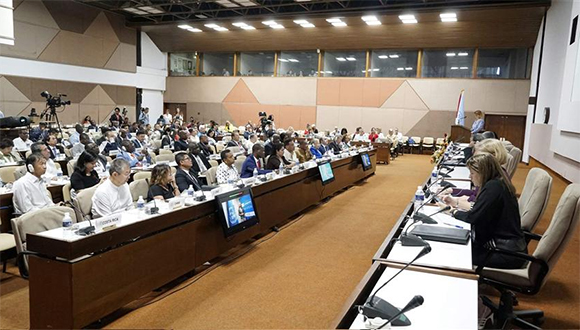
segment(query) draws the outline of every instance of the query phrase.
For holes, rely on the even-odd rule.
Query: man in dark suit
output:
[[[95,166],[95,170],[97,170],[97,172],[101,172],[105,171],[108,162],[105,156],[101,155],[99,151],[99,147],[94,143],[88,143],[85,147],[85,151],[86,151],[94,155],[97,159],[97,163]]]
[[[232,132],[232,138],[228,143],[226,147],[236,147],[243,148],[242,144],[240,140],[240,137],[238,132],[234,132],[233,134]]]
[[[245,178],[252,177],[255,168],[256,170],[257,168],[258,174],[265,174],[270,172],[273,170],[265,170],[265,164],[263,160],[265,151],[263,146],[259,144],[255,144],[252,148],[252,155],[247,157],[243,164],[240,177]]]
[[[147,147],[146,140],[145,142],[146,132],[143,130],[138,130],[136,134],[136,138],[133,140],[132,141],[136,149],[146,149]]]
[[[319,149],[319,150],[322,155],[325,155],[329,149],[328,143],[328,139],[324,137],[322,138],[321,139],[321,143]]]
[[[184,151],[188,150],[188,148],[187,133],[184,131],[180,131],[178,134],[179,140],[176,140],[174,143],[174,151]]]
[[[338,154],[341,152],[341,148],[340,145],[342,141],[342,135],[337,135],[333,138],[335,139],[329,144],[329,148],[333,151],[334,154]]]
[[[64,149],[60,146],[57,145],[57,140],[56,136],[52,135],[50,135],[46,137],[45,142],[50,152],[50,159],[54,159],[58,156],[64,155]]]
[[[209,145],[209,141],[208,136],[204,134],[200,136],[200,141],[199,145],[201,152],[201,153],[205,158],[209,158],[210,155],[214,153],[213,152],[210,148]]]
[[[193,170],[197,173],[202,173],[209,169],[211,165],[206,157],[202,153],[200,146],[200,144],[194,143],[189,143],[189,156],[192,161],[192,166]]]
[[[274,145],[281,142],[281,136],[277,134],[272,134],[268,142],[264,145],[265,150],[265,154],[270,155],[272,154],[272,151],[274,147]]]
[[[201,190],[201,185],[199,181],[195,171],[192,167],[193,162],[189,155],[185,153],[179,153],[175,156],[175,160],[178,165],[178,168],[175,175],[175,181],[180,192],[182,193],[187,190],[192,185],[194,190]]]

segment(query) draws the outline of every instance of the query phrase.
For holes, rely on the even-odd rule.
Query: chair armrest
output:
[[[542,237],[542,235],[541,235],[527,231],[524,231],[524,234],[526,241],[533,240],[539,241]]]
[[[546,262],[533,256],[524,253],[511,251],[502,249],[497,248],[490,249],[483,263],[477,267],[476,272],[480,276],[483,269],[493,254],[497,253],[525,260],[530,262],[539,264],[545,274],[547,274],[549,267]]]

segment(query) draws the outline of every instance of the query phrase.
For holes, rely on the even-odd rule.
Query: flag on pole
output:
[[[464,101],[464,90],[462,90],[460,94],[457,107],[456,114],[455,124],[458,125],[464,126],[465,120]]]

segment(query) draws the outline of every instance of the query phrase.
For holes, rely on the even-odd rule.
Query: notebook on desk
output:
[[[420,237],[426,240],[436,241],[456,244],[460,244],[467,245],[469,238],[470,230],[450,227],[437,226],[423,225],[419,225],[412,229],[410,233]]]

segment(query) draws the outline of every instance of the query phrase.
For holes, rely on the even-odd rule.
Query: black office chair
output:
[[[547,277],[564,251],[574,232],[580,218],[580,184],[571,184],[566,189],[560,199],[549,226],[542,236],[534,234],[526,234],[526,238],[539,240],[537,247],[532,255],[508,251],[495,248],[488,254],[498,253],[515,257],[528,261],[527,265],[520,269],[503,269],[485,268],[485,262],[477,267],[476,273],[480,275],[480,283],[489,285],[498,290],[501,294],[499,305],[495,304],[487,297],[482,297],[484,304],[491,309],[494,314],[494,328],[504,328],[508,321],[519,327],[530,329],[540,329],[539,325],[543,322],[544,313],[540,310],[514,311],[513,309],[515,298],[511,291],[532,295],[538,293],[546,281]],[[533,319],[532,323],[525,321],[524,319]]]

